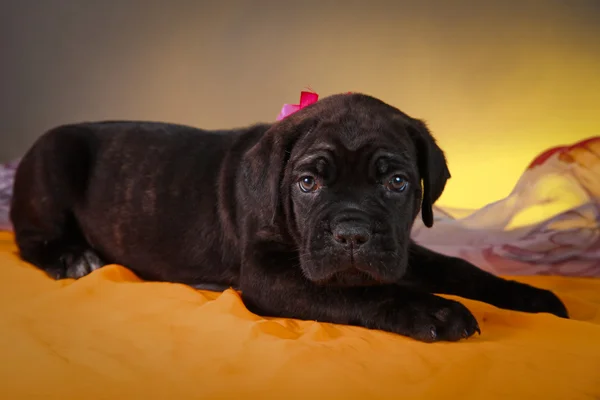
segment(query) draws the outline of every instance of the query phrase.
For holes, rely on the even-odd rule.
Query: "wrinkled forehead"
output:
[[[376,113],[370,115],[366,112],[357,114],[348,112],[341,115],[326,116],[315,123],[299,140],[294,147],[290,160],[294,162],[311,155],[323,152],[328,152],[342,158],[350,157],[356,160],[371,158],[378,153],[396,155],[410,162],[416,160],[416,150],[414,144],[409,135],[406,124],[399,119],[393,119],[391,115]]]

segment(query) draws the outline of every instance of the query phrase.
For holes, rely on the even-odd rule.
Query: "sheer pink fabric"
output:
[[[445,254],[465,258],[482,268],[503,275],[525,275],[541,274],[583,276],[600,276],[600,211],[599,207],[600,189],[600,137],[595,137],[569,146],[551,149],[538,156],[525,171],[509,196],[478,210],[444,209],[437,207],[435,211],[437,220],[432,228],[427,229],[418,220],[413,231],[414,239],[427,247]]]

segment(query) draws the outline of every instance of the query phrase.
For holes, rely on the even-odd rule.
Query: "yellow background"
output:
[[[53,125],[81,120],[112,119],[150,119],[186,123],[208,128],[225,128],[274,119],[284,102],[297,102],[300,90],[309,85],[322,95],[345,91],[362,91],[380,98],[427,121],[447,153],[453,177],[439,204],[460,207],[478,207],[507,195],[530,159],[546,148],[600,134],[600,2],[596,1],[406,1],[184,1],[165,2],[134,0],[119,3],[48,0],[34,6],[15,1],[2,10],[2,81],[0,116],[0,161],[20,156],[38,135]]]

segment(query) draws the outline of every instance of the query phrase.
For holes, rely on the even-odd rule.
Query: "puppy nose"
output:
[[[366,243],[370,240],[370,233],[367,228],[348,225],[346,224],[340,224],[332,231],[335,241],[346,247],[355,249]]]

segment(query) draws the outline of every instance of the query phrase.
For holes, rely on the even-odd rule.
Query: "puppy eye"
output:
[[[306,193],[312,192],[318,189],[318,185],[316,179],[312,176],[305,176],[301,177],[298,183],[301,190]]]
[[[401,192],[405,190],[408,185],[407,181],[403,176],[399,175],[395,175],[391,177],[390,178],[385,185],[387,189],[396,192]]]

